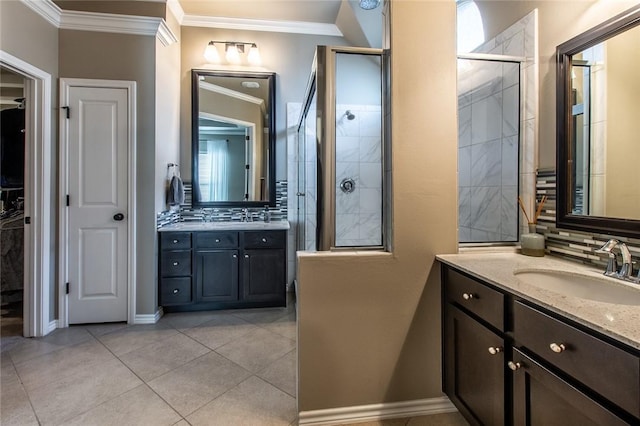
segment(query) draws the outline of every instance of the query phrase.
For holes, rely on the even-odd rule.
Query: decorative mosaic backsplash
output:
[[[598,265],[604,269],[607,262],[607,255],[594,252],[609,239],[614,237],[623,242],[628,246],[634,261],[640,260],[640,240],[607,234],[594,234],[578,231],[556,228],[556,175],[554,169],[541,169],[537,171],[536,189],[538,202],[544,195],[548,197],[537,223],[537,232],[545,236],[547,253],[583,263]]]
[[[206,208],[195,208],[191,207],[192,193],[191,183],[184,182],[185,194],[185,201],[177,210],[169,210],[158,213],[157,218],[157,228],[173,223],[191,221],[205,221],[205,219],[211,221],[240,221],[242,208],[236,207]],[[269,208],[272,221],[287,220],[287,181],[276,181],[276,206]],[[263,207],[257,207],[255,208],[249,208],[248,211],[253,214],[255,220],[262,220]]]

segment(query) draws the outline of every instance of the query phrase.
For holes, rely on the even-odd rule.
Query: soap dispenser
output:
[[[271,214],[269,210],[269,206],[265,204],[263,214],[264,221],[265,223],[269,223],[271,220]]]

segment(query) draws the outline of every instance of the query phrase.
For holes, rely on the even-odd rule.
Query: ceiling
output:
[[[234,18],[249,19],[310,22],[335,24],[343,0],[178,0],[183,10],[186,15],[208,16]]]
[[[221,25],[225,28],[254,29],[261,31],[281,31],[286,32],[342,36],[354,46],[369,47],[381,47],[382,37],[382,5],[370,11],[361,9],[358,0],[167,0],[168,4],[178,2],[184,14],[184,24],[196,26],[204,25],[214,27]]]

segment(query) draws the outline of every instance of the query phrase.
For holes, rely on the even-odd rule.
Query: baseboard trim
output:
[[[375,404],[308,411],[301,411],[299,414],[299,425],[331,425],[369,421],[373,421],[385,419],[432,415],[445,413],[456,412],[457,410],[447,397],[434,398],[388,403]]]
[[[50,333],[56,329],[58,328],[58,320],[53,320],[49,322],[45,335]]]
[[[135,314],[134,324],[156,324],[163,315],[163,308],[159,307],[155,314]]]

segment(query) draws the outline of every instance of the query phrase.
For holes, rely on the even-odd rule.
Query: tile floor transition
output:
[[[221,425],[297,425],[296,386],[296,320],[293,302],[286,308],[216,311],[166,314],[157,324],[128,326],[123,323],[74,326],[56,330],[46,337],[25,339],[3,327],[1,341],[0,425],[16,425]],[[361,423],[360,426],[428,426],[457,426],[466,424],[458,413],[442,415]]]

